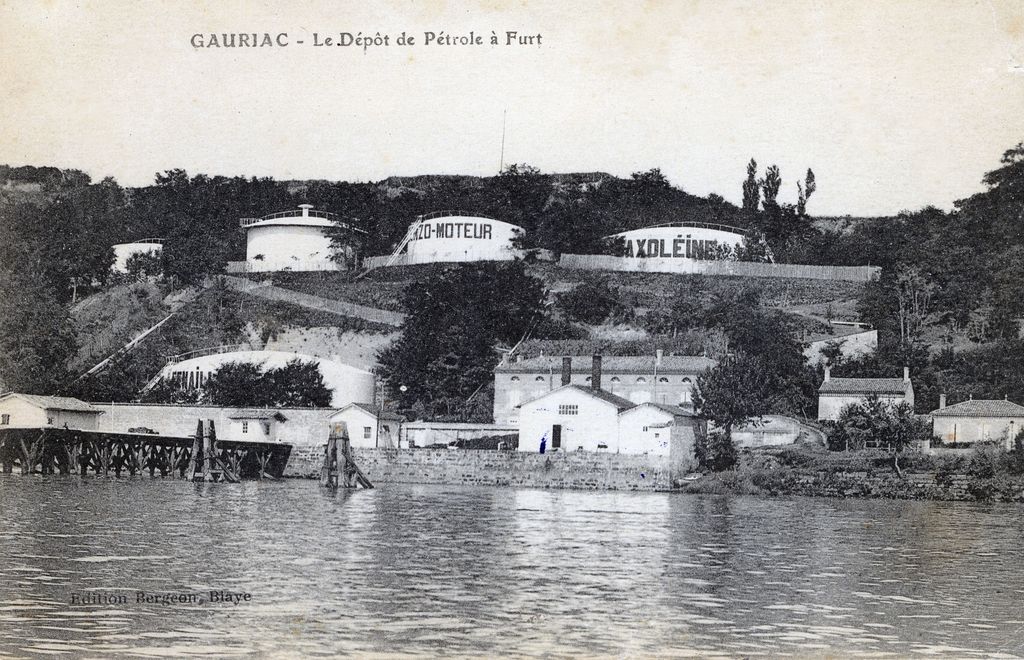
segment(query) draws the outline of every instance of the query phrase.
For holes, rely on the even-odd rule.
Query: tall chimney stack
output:
[[[827,366],[824,369],[824,382],[829,382],[830,380],[830,368],[831,367]]]
[[[655,366],[660,367],[662,362],[663,356],[663,349],[657,349],[656,352],[656,359]]]
[[[602,356],[599,354],[593,354],[591,384],[591,389],[596,390],[601,390],[602,365]]]
[[[944,409],[946,406],[946,395],[945,393],[941,393],[939,397],[939,409]]]
[[[909,366],[904,366],[903,371],[903,378],[904,382],[910,382],[910,371]]]
[[[561,380],[561,386],[569,385],[571,382],[572,358],[568,356],[564,356],[562,359]]]

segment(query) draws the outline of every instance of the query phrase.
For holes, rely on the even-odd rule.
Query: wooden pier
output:
[[[157,476],[187,479],[197,481],[238,481],[244,479],[281,478],[291,452],[291,445],[217,440],[213,421],[197,422],[197,434],[192,437],[176,437],[135,433],[119,433],[51,428],[0,428],[0,471],[11,474],[17,466],[21,474],[72,474],[106,476]]]

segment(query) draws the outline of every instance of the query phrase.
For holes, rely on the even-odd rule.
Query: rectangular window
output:
[[[248,431],[248,427],[249,425],[247,421],[243,421],[242,424],[242,433],[247,435]]]
[[[558,415],[578,415],[578,404],[559,404]]]
[[[54,418],[52,417],[48,417],[47,420],[47,424],[49,425],[53,425],[54,423]]]
[[[366,439],[370,439],[372,435],[372,428],[369,426],[364,426],[363,431],[363,438]]]
[[[10,423],[10,415],[8,414],[3,414],[1,415],[0,416],[0,425],[9,425]]]

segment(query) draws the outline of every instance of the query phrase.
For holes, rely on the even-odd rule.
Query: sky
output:
[[[738,204],[747,161],[779,165],[783,179],[782,201],[795,201],[797,179],[813,168],[818,188],[808,207],[814,215],[882,215],[934,205],[944,208],[982,188],[981,176],[998,165],[1001,154],[1024,139],[1024,3],[924,0],[849,2],[778,0],[774,2],[493,0],[398,2],[165,2],[0,0],[0,91],[0,163],[78,168],[98,179],[113,175],[122,185],[147,185],[157,172],[180,167],[191,173],[373,182],[394,175],[441,174],[494,175],[503,163],[528,163],[545,172],[602,171],[621,176],[658,166],[674,185],[696,195],[716,193]],[[288,47],[193,48],[194,34],[287,33]],[[314,46],[343,32],[389,35],[388,47]],[[483,45],[424,45],[426,32],[484,36]],[[540,44],[505,45],[509,31],[541,36]],[[402,32],[417,39],[411,47],[394,43]]]

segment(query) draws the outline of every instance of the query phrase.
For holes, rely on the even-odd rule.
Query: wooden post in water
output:
[[[207,481],[219,481],[223,480],[223,474],[217,454],[216,434],[214,422],[208,419],[206,423],[204,437],[204,455],[205,477]]]
[[[193,443],[192,451],[190,460],[191,481],[201,481],[205,480],[205,474],[203,468],[204,432],[202,419],[197,420],[197,428]]]
[[[345,488],[356,488],[355,477],[355,466],[351,456],[350,439],[346,431],[341,438],[341,453],[343,463],[344,485]]]
[[[344,423],[339,423],[331,426],[325,452],[320,481],[322,486],[334,489],[338,487],[338,469],[339,465],[338,446],[339,437],[343,437],[347,438],[347,431]]]

